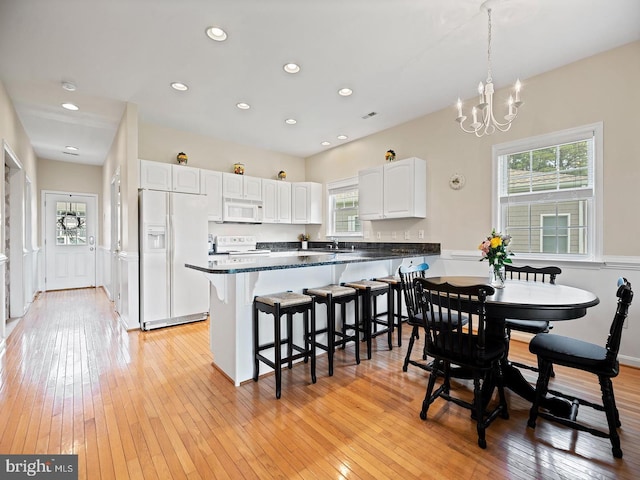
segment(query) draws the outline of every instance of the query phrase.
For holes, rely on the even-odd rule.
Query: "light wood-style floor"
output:
[[[143,333],[123,331],[102,289],[42,293],[8,339],[6,352],[0,360],[0,453],[78,453],[81,479],[158,479],[277,478],[322,479],[341,478],[568,479],[640,479],[640,371],[625,367],[614,383],[623,426],[621,432],[624,459],[614,460],[608,441],[540,420],[535,431],[527,428],[528,404],[509,392],[510,420],[497,419],[487,432],[488,449],[478,449],[475,428],[467,410],[440,400],[433,405],[425,422],[418,416],[426,385],[425,372],[412,367],[406,374],[400,370],[408,332],[403,347],[388,351],[381,337],[373,358],[356,366],[350,349],[337,351],[335,376],[326,376],[326,357],[319,357],[318,383],[310,385],[307,366],[300,364],[283,374],[283,399],[275,400],[273,375],[237,388],[212,367],[208,343],[208,321]],[[557,368],[554,388],[584,391],[595,400],[600,394],[594,378]],[[525,344],[513,342],[511,357],[531,360]],[[586,409],[580,413],[592,423],[605,428],[604,416]],[[468,384],[456,384],[456,389],[468,389]]]

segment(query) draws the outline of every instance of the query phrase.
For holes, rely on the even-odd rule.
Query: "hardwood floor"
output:
[[[351,352],[337,351],[334,376],[328,378],[326,356],[318,357],[318,383],[309,384],[308,366],[301,364],[283,372],[283,398],[275,400],[273,375],[236,388],[212,366],[208,342],[208,321],[153,331],[128,333],[121,328],[102,290],[88,289],[42,293],[8,339],[6,352],[0,360],[0,453],[78,453],[80,479],[125,479],[352,478],[559,479],[572,478],[640,479],[640,428],[640,371],[624,367],[613,383],[623,426],[620,431],[624,458],[618,461],[612,457],[609,441],[540,420],[535,431],[526,427],[529,404],[509,392],[510,420],[497,419],[487,430],[487,450],[477,448],[475,426],[466,410],[440,400],[433,405],[425,422],[418,415],[426,387],[425,372],[411,367],[407,373],[400,371],[406,346],[388,351],[382,337],[374,347],[374,357],[356,366]],[[553,384],[556,389],[577,390],[596,400],[600,396],[595,378],[558,368]],[[512,342],[511,357],[533,362],[524,343]],[[606,429],[603,414],[583,409],[580,417]],[[466,383],[454,385],[456,389],[469,387]]]

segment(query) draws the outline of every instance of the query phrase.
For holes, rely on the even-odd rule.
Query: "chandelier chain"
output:
[[[491,45],[492,35],[491,12],[491,8],[487,8],[488,16],[488,43],[487,54],[488,68],[487,83],[492,83],[492,79],[491,56]]]

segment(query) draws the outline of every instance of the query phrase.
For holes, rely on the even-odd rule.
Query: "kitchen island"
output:
[[[273,252],[269,255],[244,256],[222,255],[211,256],[207,265],[185,265],[201,272],[210,280],[210,348],[213,355],[213,364],[237,386],[253,377],[252,326],[252,302],[256,295],[286,291],[302,292],[303,288],[308,288],[394,274],[401,264],[428,262],[426,256],[439,254],[439,244],[397,244],[399,248],[385,248],[348,251],[319,251],[309,250]],[[260,342],[273,341],[270,325],[272,319],[260,316],[260,331],[266,333]],[[322,307],[317,309],[317,325],[319,329],[326,325],[326,311]],[[294,337],[301,338],[303,332],[294,329]]]

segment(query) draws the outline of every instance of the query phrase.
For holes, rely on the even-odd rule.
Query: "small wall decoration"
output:
[[[394,151],[395,150],[390,149],[385,154],[385,160],[389,162],[395,161],[396,155]]]
[[[464,175],[456,173],[450,177],[449,181],[449,185],[451,189],[457,190],[461,189],[465,184],[466,180],[464,176]]]
[[[185,165],[187,164],[188,158],[187,154],[183,152],[179,152],[177,155],[177,160],[178,164]]]
[[[240,163],[235,163],[233,167],[235,169],[233,170],[235,174],[242,175],[244,174],[245,170],[244,164]]]
[[[287,176],[286,172],[284,170],[280,170],[282,171],[279,171],[277,177],[281,180],[285,180]]]

